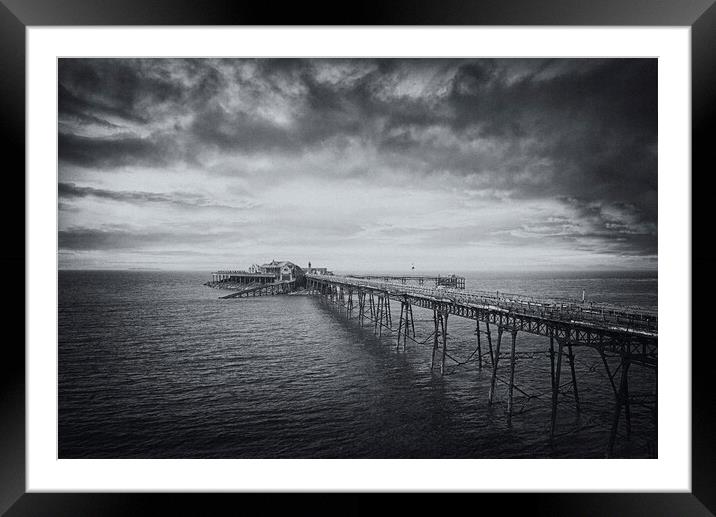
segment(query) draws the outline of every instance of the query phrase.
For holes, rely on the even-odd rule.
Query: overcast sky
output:
[[[340,270],[402,270],[431,271],[656,268],[657,258],[657,60],[389,59],[304,60],[204,59],[60,59],[59,64],[59,262],[61,268],[108,268],[151,267],[173,269],[244,268],[276,258]]]

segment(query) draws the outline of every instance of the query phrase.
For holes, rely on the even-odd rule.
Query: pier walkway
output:
[[[465,289],[465,277],[454,275],[423,276],[425,275],[402,275],[398,276],[392,275],[347,275],[347,278],[363,279],[370,280],[380,280],[384,282],[389,282],[405,284],[413,282],[420,286],[424,285],[426,282],[434,284],[435,287],[441,286],[458,289]]]

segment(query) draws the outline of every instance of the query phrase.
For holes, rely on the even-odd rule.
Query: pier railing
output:
[[[602,327],[612,327],[616,330],[639,331],[656,334],[658,326],[658,318],[657,311],[611,304],[579,301],[563,298],[544,298],[506,292],[479,290],[458,290],[446,288],[435,288],[398,283],[377,281],[341,276],[332,276],[329,280],[361,288],[379,289],[395,296],[406,294],[429,297],[436,300],[484,307],[563,321],[593,324]],[[307,277],[325,281],[326,278],[314,274]]]

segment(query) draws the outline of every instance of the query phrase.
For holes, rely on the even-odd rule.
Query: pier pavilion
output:
[[[274,274],[261,272],[253,273],[245,271],[239,271],[221,270],[212,273],[212,282],[227,282],[241,284],[264,284],[273,283],[276,278]]]

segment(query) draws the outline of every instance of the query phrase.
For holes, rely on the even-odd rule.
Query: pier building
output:
[[[293,281],[303,276],[303,270],[295,264],[289,261],[276,261],[275,258],[272,262],[261,265],[259,269],[265,273],[273,275],[276,280],[281,281]]]
[[[334,272],[330,271],[325,267],[312,267],[311,263],[309,260],[308,265],[308,266],[306,270],[306,274],[325,275],[332,275],[333,273]]]
[[[241,284],[265,284],[275,282],[275,277],[273,274],[269,274],[262,272],[254,272],[235,270],[220,270],[212,273],[212,282],[221,282]]]

